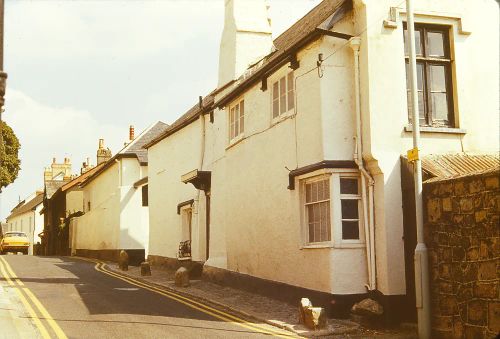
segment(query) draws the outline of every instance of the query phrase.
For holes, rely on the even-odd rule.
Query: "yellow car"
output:
[[[3,238],[0,242],[0,254],[5,254],[9,252],[16,253],[21,252],[27,256],[30,243],[28,236],[23,232],[14,231],[12,232],[6,232]]]

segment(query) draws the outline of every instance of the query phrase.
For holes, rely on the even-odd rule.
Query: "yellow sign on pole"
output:
[[[407,157],[409,162],[413,162],[418,160],[419,158],[419,152],[418,148],[414,148],[412,149],[407,151]]]

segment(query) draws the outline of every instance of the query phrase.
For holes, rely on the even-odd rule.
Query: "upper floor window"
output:
[[[242,135],[244,131],[244,100],[240,100],[236,105],[230,107],[229,114],[229,140],[232,141]]]
[[[272,92],[272,109],[273,119],[277,118],[282,114],[294,108],[294,75],[293,71],[284,76],[277,81],[273,83]]]
[[[449,39],[449,28],[444,26],[428,25],[415,25],[415,37],[417,68],[417,81],[419,116],[419,121],[421,126],[442,127],[454,127],[451,68],[450,44]],[[406,68],[408,108],[409,121],[413,120],[412,119],[409,68],[409,48],[407,38],[407,27],[405,22],[404,29],[404,39]]]
[[[142,206],[148,206],[148,185],[145,185],[141,187],[142,193]]]

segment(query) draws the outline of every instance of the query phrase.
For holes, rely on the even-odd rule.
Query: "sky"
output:
[[[20,141],[21,170],[17,179],[0,194],[0,219],[4,221],[18,201],[43,188],[43,169],[51,163],[53,156],[60,162],[66,157],[71,159],[74,174],[79,172],[82,163],[89,156],[93,165],[99,138],[103,138],[114,154],[119,151],[128,137],[129,124],[135,126],[136,135],[158,120],[170,124],[196,103],[199,95],[205,95],[215,88],[217,83],[219,48],[224,16],[224,0],[5,0],[4,68],[8,75],[4,119],[13,129]],[[268,0],[274,38],[313,8],[321,0]]]

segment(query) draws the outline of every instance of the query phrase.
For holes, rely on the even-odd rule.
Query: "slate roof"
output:
[[[7,218],[7,220],[17,216],[33,210],[39,205],[42,204],[43,200],[43,192],[39,192],[34,198],[23,204],[19,205],[19,204],[12,210],[10,215]]]
[[[118,154],[126,155],[135,155],[141,164],[141,165],[148,164],[148,159],[147,150],[143,146],[147,144],[156,138],[166,130],[169,128],[169,125],[159,121],[148,130],[144,132],[135,139],[129,146],[125,147],[123,151]]]
[[[352,10],[352,0],[324,0],[305,15],[288,29],[276,38],[273,42],[275,48],[272,52],[257,63],[253,65],[238,79],[239,83],[231,90],[216,102],[214,102],[214,95],[218,92],[233,84],[235,80],[213,91],[204,98],[202,108],[197,104],[190,109],[173,123],[170,126],[166,131],[150,142],[144,145],[144,148],[149,148],[170,135],[193,122],[202,114],[212,111],[214,107],[220,107],[239,94],[254,83],[261,80],[261,78],[266,72],[270,72],[277,64],[290,61],[288,56],[291,51],[300,49],[300,47],[322,35],[317,30],[317,28],[327,29],[331,29],[333,24],[337,21],[348,11]],[[339,10],[339,15],[334,14]]]
[[[471,155],[463,153],[456,154],[430,155],[422,157],[422,170],[426,175],[433,177],[425,181],[425,183],[453,179],[461,177],[498,171],[500,168],[500,159],[499,155]]]
[[[55,192],[62,186],[68,182],[69,181],[55,180],[50,180],[45,182],[45,193],[47,198],[50,199]]]

